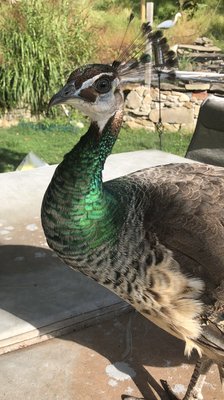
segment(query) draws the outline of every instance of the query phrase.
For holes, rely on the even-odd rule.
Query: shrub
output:
[[[78,65],[89,62],[94,48],[94,36],[90,29],[87,10],[82,10],[80,5],[70,0],[22,0],[11,5],[0,2],[0,104],[2,108],[22,107],[29,105],[34,113],[38,113],[43,111],[49,98],[61,85],[66,75]]]
[[[215,15],[207,28],[207,29],[206,33],[210,36],[218,40],[220,40],[221,43],[223,48],[223,43],[222,39],[224,36],[224,12],[223,15]]]

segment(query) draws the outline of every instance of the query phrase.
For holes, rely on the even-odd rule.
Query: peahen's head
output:
[[[58,93],[54,95],[50,101],[49,106],[66,103],[74,107],[89,117],[93,121],[97,121],[100,125],[109,118],[122,106],[123,100],[122,92],[120,89],[120,81],[118,71],[113,65],[101,64],[89,64],[75,70],[70,76],[66,84]]]
[[[123,92],[124,84],[134,82],[134,83],[144,81],[145,67],[146,63],[151,63],[151,59],[148,54],[142,52],[145,48],[147,42],[152,44],[157,65],[155,66],[162,66],[174,64],[173,52],[169,52],[169,47],[166,40],[160,31],[153,32],[150,24],[147,23],[142,25],[142,30],[140,34],[140,41],[136,41],[126,49],[124,50],[119,59],[111,64],[92,64],[86,65],[75,70],[70,76],[64,87],[50,99],[49,107],[59,104],[69,104],[83,113],[93,121],[97,122],[99,127],[102,128],[111,116],[123,107]],[[135,57],[129,55],[135,53]]]

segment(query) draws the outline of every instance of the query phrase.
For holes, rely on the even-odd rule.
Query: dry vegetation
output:
[[[184,44],[192,44],[195,40],[195,39],[204,34],[205,30],[205,28],[203,18],[191,19],[189,20],[186,14],[183,14],[181,18],[175,26],[171,29],[167,31],[166,36],[168,37],[170,45],[174,45],[179,43]]]

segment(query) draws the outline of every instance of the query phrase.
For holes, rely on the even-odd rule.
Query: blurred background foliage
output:
[[[21,0],[12,4],[5,2],[0,2],[0,105],[4,108],[21,107],[27,104],[31,106],[33,112],[41,112],[54,91],[58,89],[65,76],[76,66],[87,62],[91,59],[95,46],[94,35],[92,34],[88,8],[83,8],[78,2],[74,8],[74,1],[64,0]]]
[[[92,62],[111,62],[115,58],[123,37],[131,10],[135,12],[136,16],[125,38],[124,47],[132,41],[140,27],[140,0],[13,0],[0,0],[0,106],[2,110],[11,108],[29,106],[34,114],[42,113],[46,109],[46,105],[52,94],[59,89],[72,70],[81,64]],[[199,36],[207,36],[213,39],[215,43],[224,49],[224,0],[156,0],[154,12],[155,16],[154,25],[166,19],[174,18],[176,12],[181,11],[183,16],[180,22],[173,28],[167,32],[171,44],[184,43],[192,43]]]

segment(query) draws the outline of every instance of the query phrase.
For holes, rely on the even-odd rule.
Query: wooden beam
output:
[[[141,21],[142,23],[145,22],[146,18],[146,0],[141,0]]]
[[[220,52],[222,51],[221,48],[220,48],[216,46],[202,46],[198,45],[182,44],[178,44],[178,48],[183,49],[187,49],[196,51],[200,51],[205,52],[203,51],[210,52]]]

